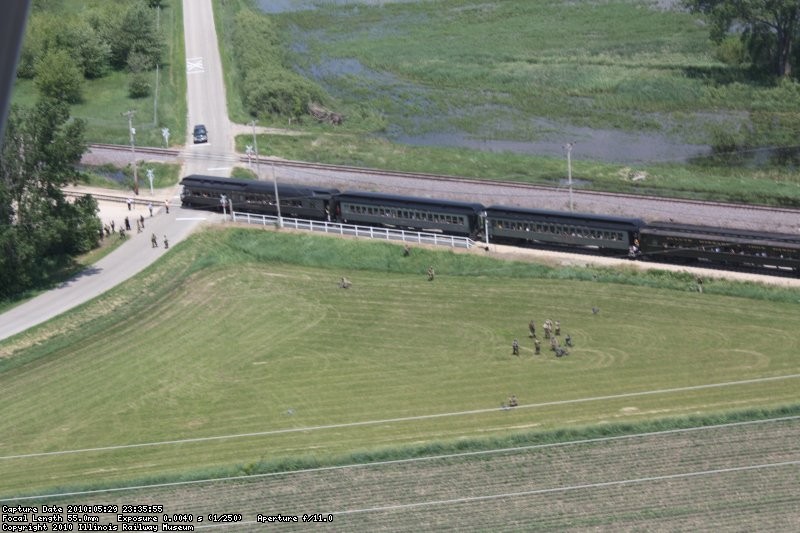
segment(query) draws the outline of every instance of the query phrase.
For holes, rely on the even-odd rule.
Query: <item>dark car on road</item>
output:
[[[195,144],[208,142],[207,131],[205,126],[201,124],[194,126],[193,135],[193,139]]]

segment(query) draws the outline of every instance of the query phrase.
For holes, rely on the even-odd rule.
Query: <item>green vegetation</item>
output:
[[[753,2],[741,2],[734,0],[687,0],[684,4],[694,11],[706,14],[711,22],[711,37],[717,44],[730,43],[737,35],[741,44],[740,51],[733,55],[738,63],[746,60],[752,64],[754,69],[785,77],[797,76],[792,69],[800,59],[800,48],[797,44],[800,40],[800,5],[794,0],[782,0],[767,3]]]
[[[478,253],[455,253],[416,248],[404,258],[400,246],[251,229],[205,231],[180,244],[142,274],[100,298],[0,345],[0,401],[5,407],[0,426],[0,456],[254,433],[246,437],[3,460],[0,466],[0,495],[18,494],[60,486],[90,485],[271,469],[388,456],[407,456],[465,445],[466,450],[517,437],[529,442],[531,432],[570,431],[600,422],[623,425],[749,409],[771,410],[795,403],[800,295],[797,291],[717,281],[707,283],[705,294],[693,293],[690,276],[600,269],[550,269],[536,264],[497,261]],[[535,358],[527,334],[528,320],[558,319],[577,344],[568,358],[557,359],[548,352]],[[513,411],[495,410],[512,393],[524,407]],[[521,339],[523,356],[511,357],[510,342]],[[424,273],[428,265],[436,265],[437,279],[430,284]],[[354,281],[350,290],[336,288],[340,275]],[[750,383],[707,388],[703,385],[744,381]],[[649,392],[696,386],[679,392]]]
[[[133,171],[130,164],[123,168],[109,164],[98,166],[84,167],[83,171],[87,174],[87,182],[89,186],[129,191],[133,189]],[[171,187],[178,183],[181,167],[177,164],[172,164],[152,162],[139,162],[138,167],[139,182],[141,191],[149,191],[149,181],[147,177],[147,170],[152,169],[154,174],[153,187],[157,189]]]
[[[172,145],[183,143],[186,126],[185,80],[182,5],[180,1],[162,2],[162,9],[154,9],[154,2],[147,3],[137,0],[111,3],[95,0],[65,0],[40,7],[35,5],[30,17],[21,55],[18,80],[14,88],[13,102],[23,105],[31,105],[40,93],[67,96],[72,105],[71,114],[87,121],[87,140],[124,144],[128,142],[128,124],[122,113],[131,110],[135,112],[133,124],[137,131],[137,145],[162,146],[161,127],[170,128]],[[158,104],[155,110],[156,79],[158,82]],[[61,57],[66,51],[73,59]]]
[[[796,146],[800,130],[800,83],[755,76],[745,67],[723,63],[696,16],[682,11],[662,11],[642,2],[613,2],[594,5],[514,1],[475,4],[459,1],[391,3],[379,6],[319,4],[318,9],[264,16],[241,2],[217,3],[221,43],[234,49],[239,46],[232,36],[234,16],[269,19],[285,45],[289,63],[327,89],[324,105],[346,116],[342,127],[318,124],[309,117],[289,121],[289,128],[307,135],[263,138],[258,143],[273,155],[302,160],[557,185],[567,174],[563,157],[541,157],[445,147],[412,147],[387,140],[399,132],[413,137],[435,132],[453,133],[475,141],[499,139],[521,142],[573,138],[581,145],[581,127],[650,136],[655,146],[663,140],[713,145],[718,156],[689,163],[651,160],[628,166],[575,160],[574,176],[592,189],[795,206],[800,205],[800,182]],[[286,116],[275,113],[260,117],[262,125],[287,126]],[[789,146],[788,152],[774,157],[757,147]],[[241,92],[234,79],[229,78],[229,95]]]
[[[256,173],[247,168],[239,167],[237,166],[233,168],[231,175],[232,178],[241,179],[257,179]]]
[[[269,18],[255,16],[248,10],[242,9],[235,15],[231,25],[232,53],[236,62],[237,82],[245,109],[252,116],[274,115],[292,117],[298,117],[307,114],[307,106],[310,101],[320,101],[323,93],[319,87],[292,71],[286,61],[284,50],[281,44],[280,36]]]
[[[97,216],[98,204],[91,196],[81,197],[72,202],[67,201],[61,189],[65,185],[80,181],[82,176],[75,168],[85,150],[84,133],[86,124],[80,120],[70,120],[67,103],[43,97],[32,109],[12,108],[6,128],[6,135],[0,147],[0,262],[0,300],[12,298],[30,290],[49,285],[61,277],[61,272],[70,266],[75,255],[86,253],[97,245],[100,238],[101,222]]]

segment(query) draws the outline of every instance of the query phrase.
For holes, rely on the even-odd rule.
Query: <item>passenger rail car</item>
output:
[[[656,262],[693,264],[718,268],[756,271],[761,273],[800,276],[800,236],[659,222],[647,224],[640,219],[493,205],[489,207],[474,203],[374,193],[278,184],[281,214],[290,217],[437,232],[484,240],[488,228],[488,241],[523,246],[569,250],[651,260]],[[234,210],[271,215],[277,215],[273,183],[192,175],[183,179],[182,205],[221,211],[220,196],[224,195],[232,201]]]
[[[270,215],[278,215],[275,200],[274,184],[261,181],[191,175],[182,180],[183,190],[181,196],[182,206],[218,210],[223,210],[220,200],[223,195],[232,202],[234,210]],[[278,183],[277,187],[280,203],[281,215],[289,217],[328,220],[333,207],[332,200],[340,192],[335,189],[330,189],[298,186]]]
[[[792,271],[800,274],[800,237],[784,234],[773,234],[742,230],[708,227],[660,222],[645,225],[641,230],[641,243],[640,250],[643,257],[657,262],[692,263],[761,271]]]
[[[377,193],[345,191],[336,198],[338,219],[346,223],[392,227],[422,231],[440,232],[454,235],[475,237],[481,228],[480,217],[483,208],[482,204],[390,195]]]
[[[500,206],[491,206],[485,209],[491,242],[503,242],[522,245],[540,245],[584,249],[623,256],[627,256],[639,237],[639,230],[644,223],[638,219],[589,214],[567,213],[548,210],[528,209]]]

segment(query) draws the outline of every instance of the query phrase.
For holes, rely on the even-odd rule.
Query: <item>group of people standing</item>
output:
[[[551,349],[558,358],[569,354],[568,350],[560,345],[561,327],[560,322],[548,319],[543,323],[544,339],[549,341]],[[531,320],[528,325],[529,329],[529,338],[532,338],[534,343],[534,354],[537,355],[541,354],[541,342],[536,333],[536,325],[535,320]],[[519,343],[517,339],[514,339],[512,345],[512,355],[519,355]],[[564,344],[568,347],[573,347],[571,335],[567,334],[564,338]]]
[[[132,232],[132,219],[136,226],[137,233],[142,233],[145,228],[145,218],[143,214],[139,214],[138,218],[135,216],[126,216],[121,224],[117,225],[115,221],[111,220],[109,224],[105,224],[100,232],[101,239],[116,233],[118,229],[120,239],[125,239],[127,236],[126,232]],[[152,248],[159,248],[158,238],[154,232],[151,236]],[[128,211],[132,211],[135,204],[134,199],[130,197],[126,200]],[[147,207],[151,218],[154,216],[154,210],[152,202],[148,202]],[[163,235],[163,245],[165,249],[169,249],[169,242],[167,236]],[[165,212],[168,214],[170,205],[168,198],[164,203]]]

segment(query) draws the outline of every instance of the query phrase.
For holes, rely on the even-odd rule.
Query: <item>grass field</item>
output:
[[[234,525],[237,531],[263,529],[266,525],[257,523],[257,514],[299,516],[314,513],[333,520],[328,524],[281,523],[281,530],[298,531],[321,526],[334,531],[396,531],[443,530],[476,531],[637,530],[794,531],[800,519],[800,504],[795,497],[800,447],[800,420],[793,415],[765,421],[723,424],[692,430],[675,430],[553,444],[538,444],[477,452],[446,454],[388,462],[349,465],[253,477],[79,495],[47,500],[48,504],[94,504],[98,502],[119,506],[136,502],[163,505],[167,515],[192,513],[192,524],[209,513],[239,513],[242,519]],[[102,516],[101,521],[115,521],[114,514]],[[34,505],[42,500],[13,503]]]
[[[394,453],[404,447],[549,430],[786,405],[797,401],[800,298],[796,291],[709,284],[704,295],[689,291],[690,283],[661,274],[637,275],[606,271],[556,271],[529,264],[499,262],[481,256],[417,249],[406,259],[398,246],[241,229],[204,232],[181,244],[148,270],[92,303],[0,345],[0,402],[5,408],[0,424],[0,497],[73,486],[91,486],[258,471],[267,465],[327,461],[364,452]],[[557,319],[576,342],[571,355],[559,360],[548,351],[534,357],[526,323]],[[510,412],[498,409],[511,393],[518,396],[521,407]],[[511,340],[520,338],[523,356],[511,357]],[[437,267],[437,280],[428,283],[424,271],[430,263]],[[349,291],[336,287],[341,275],[354,281]],[[737,291],[757,298],[718,294]]]

